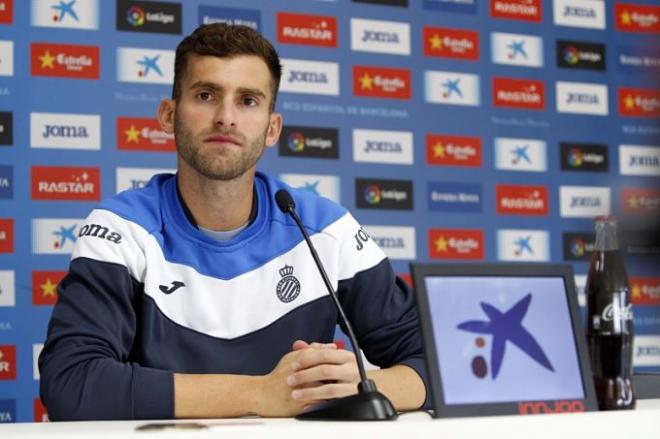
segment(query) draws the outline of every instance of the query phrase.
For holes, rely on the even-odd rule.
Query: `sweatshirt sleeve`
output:
[[[113,231],[115,240],[99,239],[100,234],[110,236],[102,228],[100,233],[91,233],[78,238],[68,273],[58,286],[58,299],[49,322],[47,338],[38,361],[40,373],[40,393],[51,420],[58,421],[114,419],[139,419],[170,418],[174,416],[173,372],[145,367],[129,361],[139,323],[136,317],[142,287],[131,273],[140,264],[135,262],[136,254],[135,242],[110,215],[93,212],[82,227],[98,225]],[[128,253],[132,253],[133,261],[129,261]]]

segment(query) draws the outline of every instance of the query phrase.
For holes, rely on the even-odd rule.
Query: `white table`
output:
[[[16,438],[81,439],[131,438],[154,439],[163,437],[184,439],[207,438],[249,438],[290,439],[298,437],[308,439],[399,438],[442,439],[465,438],[487,439],[498,438],[513,439],[517,438],[588,439],[612,438],[621,439],[660,439],[660,399],[638,401],[637,409],[633,411],[594,412],[590,413],[441,419],[432,419],[425,412],[416,412],[402,415],[396,422],[305,422],[292,419],[269,419],[253,418],[187,421],[174,421],[180,423],[198,422],[209,427],[201,430],[181,429],[170,429],[154,431],[136,431],[136,427],[149,423],[149,421],[117,421],[38,423],[0,424],[0,439]]]

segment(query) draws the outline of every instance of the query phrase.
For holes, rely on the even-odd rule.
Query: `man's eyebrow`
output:
[[[216,83],[208,81],[197,81],[190,86],[191,89],[198,89],[202,88],[209,89],[215,91],[222,91],[223,87]],[[237,90],[238,94],[245,95],[252,95],[260,97],[265,99],[266,95],[263,91],[257,88],[243,87],[239,87]]]

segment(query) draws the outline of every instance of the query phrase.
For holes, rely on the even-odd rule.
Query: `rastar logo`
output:
[[[549,211],[548,200],[548,191],[546,186],[528,186],[506,185],[500,184],[496,186],[496,210],[498,214],[517,215],[532,215],[547,216]]]
[[[31,172],[31,189],[32,199],[37,200],[60,200],[93,201],[100,199],[100,173],[99,168],[61,167],[55,167],[33,166]]]
[[[549,247],[549,233],[544,230],[501,229],[497,231],[497,256],[499,261],[540,262],[549,261],[550,257]]]
[[[487,319],[483,320],[468,320],[457,325],[457,329],[480,335],[475,338],[475,345],[479,347],[485,347],[486,343],[483,335],[490,336],[492,346],[490,350],[490,375],[492,380],[496,380],[504,363],[506,348],[507,344],[511,344],[517,347],[527,358],[548,371],[555,372],[554,367],[542,347],[533,335],[522,324],[532,302],[533,293],[527,293],[506,311],[502,311],[492,304],[481,301],[480,306]],[[476,378],[482,379],[488,377],[488,363],[484,356],[478,355],[473,360],[473,365],[477,363],[481,367],[472,367],[472,372]]]
[[[622,207],[624,212],[628,214],[660,214],[660,190],[648,189],[623,188],[621,194]]]
[[[495,77],[493,79],[493,104],[497,107],[504,107],[518,109],[543,110],[545,107],[545,89],[543,81],[530,80]]]
[[[170,50],[161,50],[119,47],[117,50],[117,80],[121,82],[130,82],[160,84],[172,84],[173,80],[174,64],[174,51]]]
[[[118,117],[116,121],[116,130],[117,148],[120,150],[143,151],[162,152],[172,152],[176,150],[176,146],[174,140],[174,135],[166,133],[161,129],[157,119]]]
[[[397,69],[367,66],[353,66],[353,93],[355,96],[398,99],[408,100],[411,96],[411,84],[410,71],[405,69]]]
[[[14,220],[11,218],[0,218],[0,254],[5,253],[14,253]]]
[[[16,380],[16,347],[13,345],[0,345],[0,380]]]
[[[427,134],[426,139],[426,151],[427,163],[430,165],[453,166],[474,167],[481,167],[482,163],[482,151],[481,138],[477,137],[459,136],[452,136],[433,134]]]
[[[54,305],[57,301],[57,286],[66,274],[66,271],[32,271],[32,305]]]
[[[627,88],[622,87],[618,89],[618,106],[620,115],[624,116],[639,117],[660,117],[660,91],[649,89]]]
[[[541,22],[542,18],[542,0],[490,0],[490,12],[492,17],[503,19],[507,19],[537,22]]]
[[[95,46],[70,45],[43,43],[31,43],[31,75],[36,76],[61,77],[83,79],[99,79],[100,65],[99,47]]]
[[[424,46],[424,55],[429,56],[468,60],[475,61],[479,59],[479,36],[478,32],[474,31],[459,29],[442,28],[425,26],[423,30]]]
[[[277,38],[279,43],[309,45],[325,47],[337,47],[337,21],[335,17],[329,16],[306,15],[280,12],[277,15]]]
[[[95,30],[99,28],[99,0],[31,0],[31,25],[41,27],[65,28]]]
[[[401,22],[372,20],[353,18],[351,20],[351,49],[355,51],[359,51],[401,55],[410,55],[410,24]]]
[[[660,6],[617,3],[615,7],[616,26],[617,30],[627,32],[660,33]]]
[[[13,0],[0,0],[0,24],[11,24],[13,21]]]
[[[474,260],[482,260],[484,257],[484,238],[482,230],[470,229],[429,229],[429,257],[432,259],[451,259]]]
[[[660,277],[630,277],[631,296],[634,305],[660,305]]]

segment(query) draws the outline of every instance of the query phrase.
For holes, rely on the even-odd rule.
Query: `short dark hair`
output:
[[[180,42],[176,50],[172,96],[176,100],[181,96],[181,83],[185,73],[189,54],[195,54],[203,56],[230,57],[245,55],[251,55],[259,57],[266,63],[271,75],[271,87],[273,94],[271,105],[271,112],[274,108],[282,72],[282,68],[278,54],[272,44],[257,31],[247,26],[239,25],[231,25],[223,23],[213,23],[199,26],[195,31]]]

